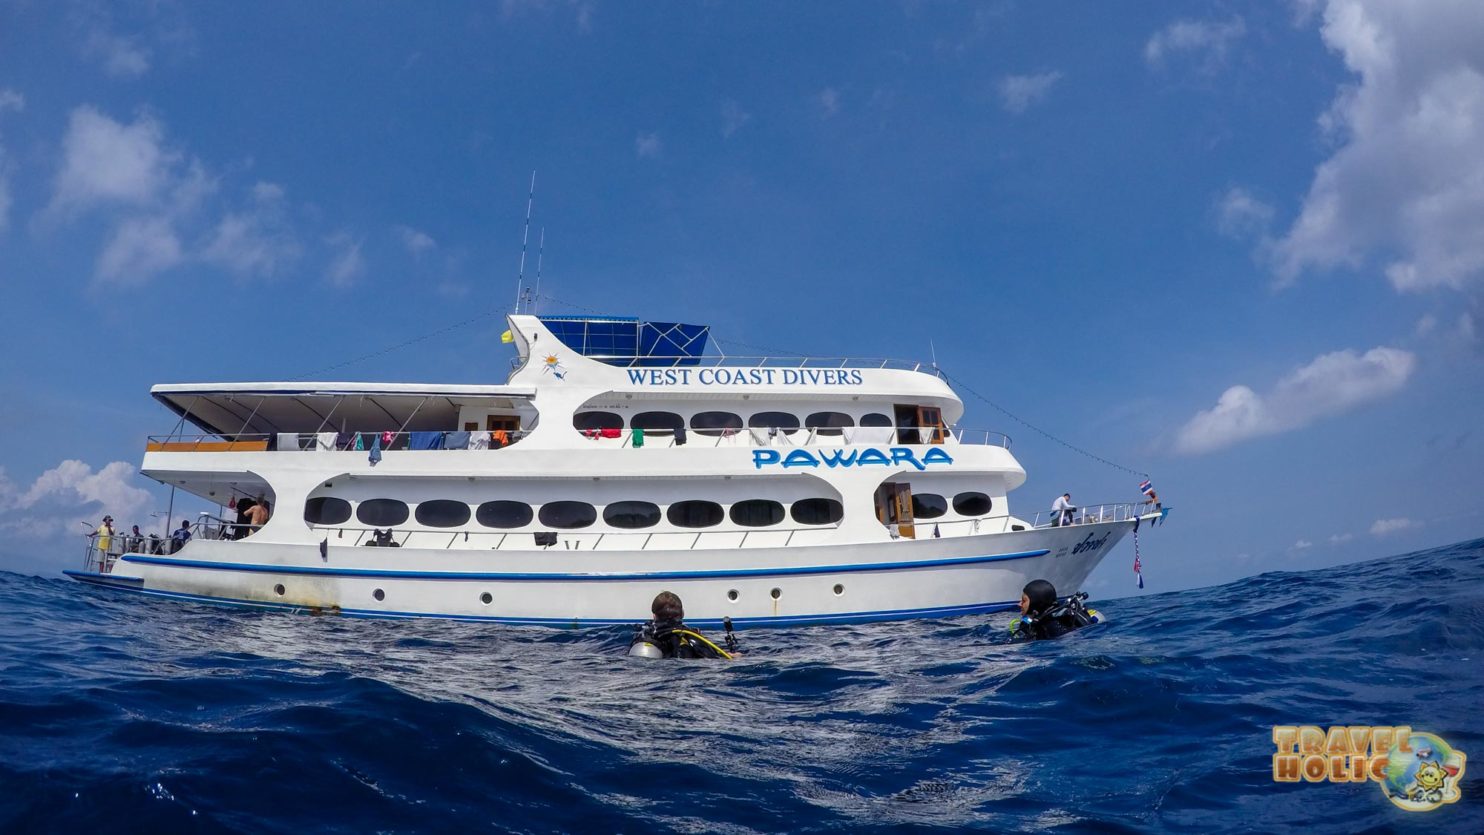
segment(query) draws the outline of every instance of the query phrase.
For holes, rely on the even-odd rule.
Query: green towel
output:
[[[644,430],[640,428],[633,429],[631,434],[633,447],[638,448],[642,447],[644,443]]]

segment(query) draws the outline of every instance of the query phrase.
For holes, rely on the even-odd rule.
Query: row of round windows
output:
[[[787,412],[767,411],[750,415],[745,424],[749,428],[772,429],[791,435],[802,428],[814,430],[818,435],[841,435],[844,428],[856,427],[857,423],[854,417],[843,412],[825,411],[808,414],[801,423],[799,416]],[[717,436],[744,428],[744,419],[736,413],[722,411],[706,411],[691,415],[689,429],[700,435]],[[674,431],[687,425],[686,419],[677,413],[662,411],[647,411],[634,414],[628,421],[628,428],[649,431]],[[580,431],[624,429],[625,421],[621,414],[604,411],[581,411],[573,415],[573,426]],[[869,413],[860,417],[860,427],[890,427],[894,424],[886,414]]]
[[[401,500],[379,498],[359,502],[354,509],[354,517],[363,524],[378,528],[403,526],[411,514],[419,525],[437,528],[463,527],[473,518],[480,526],[497,529],[526,528],[537,517],[544,528],[577,529],[595,525],[599,512],[592,504],[578,501],[557,501],[545,503],[537,510],[525,502],[506,500],[487,501],[474,508],[464,502],[449,500],[431,500],[418,503],[413,511]],[[729,517],[734,524],[746,527],[767,527],[784,521],[784,505],[774,500],[756,499],[737,502],[725,511],[716,501],[686,500],[669,505],[663,515],[672,525],[684,528],[711,528]],[[660,506],[648,501],[623,501],[607,504],[602,510],[602,519],[608,526],[621,529],[641,529],[656,526],[662,518]],[[837,523],[844,517],[841,502],[826,498],[812,498],[792,502],[787,515],[800,525],[828,525]],[[305,503],[304,520],[313,525],[335,526],[347,522],[353,514],[350,502],[336,497],[315,497]]]

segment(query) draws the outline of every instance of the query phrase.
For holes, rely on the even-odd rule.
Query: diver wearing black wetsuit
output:
[[[1074,595],[1062,603],[1058,603],[1055,587],[1049,581],[1038,579],[1030,582],[1024,588],[1020,604],[1022,616],[1011,623],[1011,640],[1017,642],[1054,638],[1101,621],[1102,617],[1098,611],[1084,608],[1085,592]]]
[[[659,593],[652,604],[653,620],[642,625],[636,633],[629,646],[629,656],[695,659],[731,659],[737,648],[736,640],[727,621],[726,650],[714,643],[697,631],[685,625],[683,607],[678,596],[669,591]]]

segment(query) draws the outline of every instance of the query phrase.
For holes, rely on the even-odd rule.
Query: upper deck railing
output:
[[[919,361],[891,358],[813,357],[801,356],[739,356],[716,354],[696,356],[587,355],[588,359],[619,367],[640,367],[653,368],[676,367],[707,367],[734,366],[760,368],[799,369],[805,368],[826,369],[873,369],[919,371],[939,375],[939,369]]]
[[[689,446],[693,448],[725,447],[841,446],[875,444],[1000,446],[1008,450],[1011,440],[1008,435],[990,430],[923,426],[897,427],[690,429],[683,437],[671,429],[647,430],[574,430],[580,437],[600,447],[632,448]],[[322,452],[347,451],[367,454],[374,448],[389,451],[456,450],[490,450],[512,445],[529,434],[529,430],[502,432],[405,432],[240,434],[227,437],[210,434],[148,435],[146,452]]]

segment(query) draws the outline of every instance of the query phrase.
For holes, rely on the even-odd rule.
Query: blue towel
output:
[[[370,465],[374,466],[383,459],[380,441],[380,435],[373,435],[372,445],[368,457]]]
[[[470,438],[471,433],[467,431],[455,431],[444,434],[444,449],[468,449]]]
[[[414,431],[410,433],[409,449],[416,450],[432,450],[441,448],[443,432]]]

